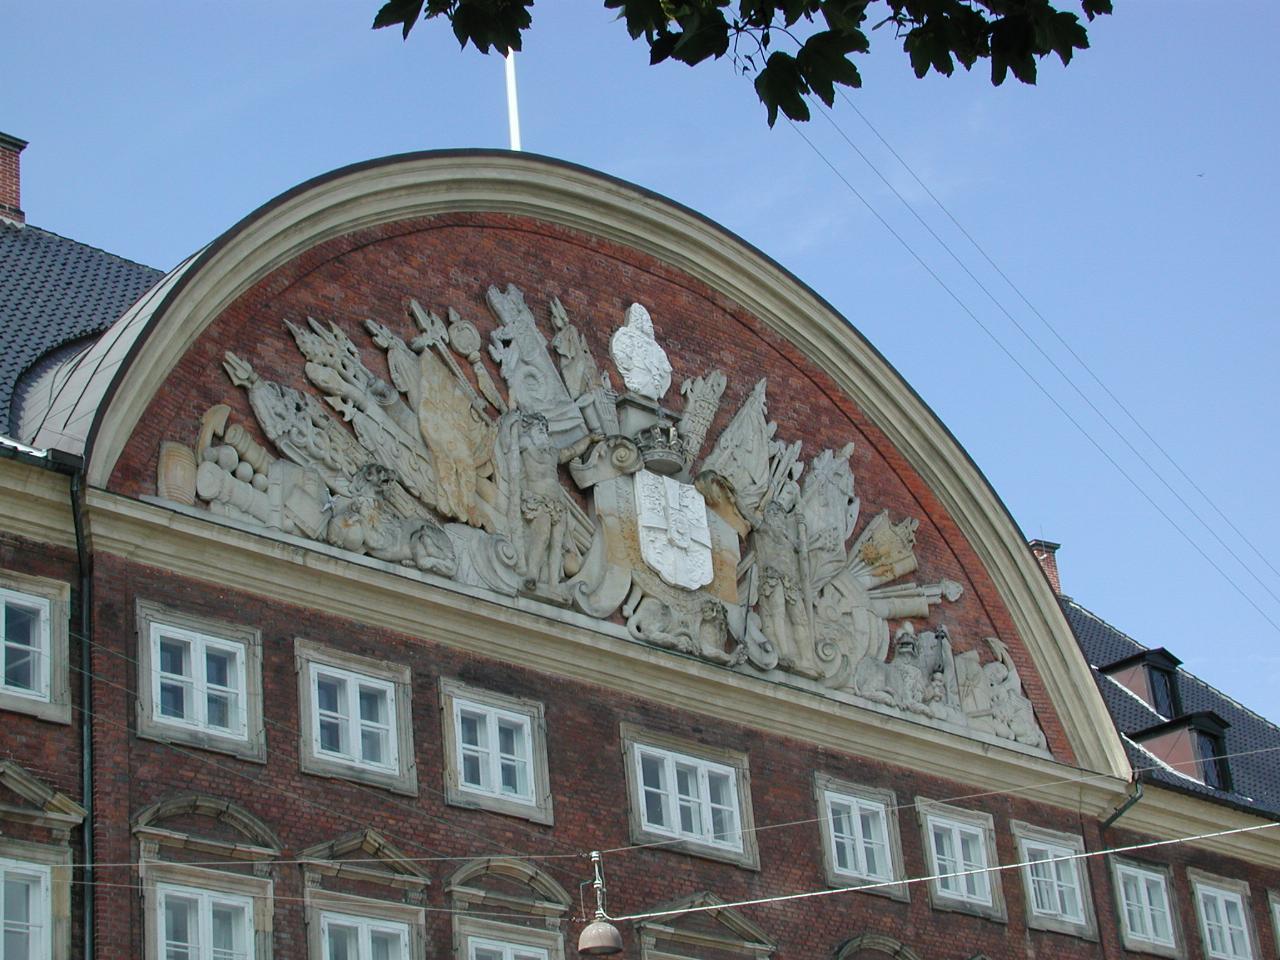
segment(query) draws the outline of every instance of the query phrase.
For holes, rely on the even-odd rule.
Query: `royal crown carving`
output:
[[[518,287],[489,287],[485,298],[495,321],[486,346],[476,325],[449,308],[443,317],[410,300],[407,318],[365,321],[363,350],[342,329],[310,318],[285,320],[316,394],[262,378],[248,361],[228,351],[223,365],[233,384],[244,389],[268,450],[220,404],[206,413],[196,445],[194,489],[174,491],[175,478],[190,475],[169,462],[192,452],[168,441],[159,465],[170,500],[195,502],[217,515],[282,531],[504,597],[521,596],[622,624],[634,640],[914,719],[1044,751],[1047,744],[1006,644],[989,637],[990,660],[973,650],[956,653],[945,626],[928,626],[934,608],[962,595],[955,582],[914,583],[916,520],[878,512],[864,523],[851,463],[853,444],[802,460],[800,441],[780,438],[768,412],[768,380],[761,377],[717,437],[710,436],[728,380],[720,369],[687,378],[680,385],[681,411],[664,407],[673,371],[645,307],[633,303],[610,340],[610,353],[624,390],[616,391],[558,299],[548,305],[550,341]],[[406,319],[416,332],[405,340]]]

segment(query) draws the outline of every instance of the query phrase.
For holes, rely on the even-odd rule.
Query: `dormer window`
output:
[[[1177,669],[1181,661],[1163,648],[1145,650],[1101,668],[1101,673],[1122,686],[1143,701],[1154,711],[1167,720],[1180,716],[1182,711],[1177,681]]]
[[[1225,733],[1228,723],[1212,711],[1199,711],[1167,721],[1129,735],[1131,739],[1149,753],[1182,775],[1220,790],[1231,790],[1230,770],[1225,755]]]

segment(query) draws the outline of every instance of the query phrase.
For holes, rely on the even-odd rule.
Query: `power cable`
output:
[[[1080,366],[1182,477],[1213,509],[1217,514],[1275,575],[1280,577],[1280,571],[1270,561],[1262,550],[1256,546],[1149,431],[1052,324],[1003,270],[935,194],[925,182],[845,93],[841,89],[840,96],[905,170],[1007,285],[1050,332]]]
[[[792,121],[788,120],[789,125],[886,230],[897,240],[910,255],[970,318],[1081,434],[1128,482],[1234,590],[1250,606],[1280,634],[1280,624],[1263,610],[1182,527],[1172,516],[1151,497],[1121,465],[1083,426],[1013,353],[941,277],[888,222],[870,203],[866,198]]]
[[[1092,399],[1041,345],[1026,328],[973,272],[872,161],[835,120],[829,109],[819,109],[820,114],[846,143],[863,161],[970,279],[1003,314],[1019,332],[1138,460],[1210,534],[1218,543],[1258,584],[1275,601],[1280,604],[1280,597],[1198,512],[1168,481]]]
[[[944,880],[1025,868],[1036,863],[1052,863],[1083,860],[1108,855],[1120,854],[1253,832],[1280,827],[1280,822],[1272,822],[1171,839],[1161,840],[1110,848],[1098,851],[1089,851],[1040,860],[1030,860],[971,869],[889,881],[883,881],[846,887],[817,890],[724,903],[718,903],[619,916],[607,916],[603,918],[613,922],[629,922],[762,905],[837,895],[846,893]]]

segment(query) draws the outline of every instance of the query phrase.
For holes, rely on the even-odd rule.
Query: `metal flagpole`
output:
[[[521,151],[521,145],[515,67],[514,50],[509,50],[505,56],[505,65],[507,100],[509,128],[510,149],[514,151]]]

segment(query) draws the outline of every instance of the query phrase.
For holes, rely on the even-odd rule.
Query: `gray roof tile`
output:
[[[0,433],[11,433],[11,407],[15,386],[20,376],[44,354],[68,342],[101,332],[164,275],[159,271],[32,226],[19,226],[0,220]]]

